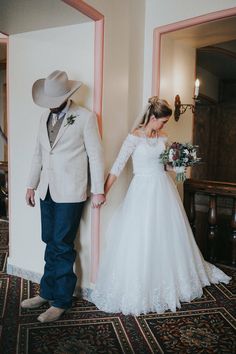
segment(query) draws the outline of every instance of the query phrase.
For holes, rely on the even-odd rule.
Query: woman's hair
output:
[[[172,115],[172,110],[170,106],[167,101],[163,99],[160,99],[156,96],[154,96],[148,99],[149,106],[143,116],[141,121],[139,125],[140,127],[142,126],[146,126],[149,122],[151,117],[153,116],[157,119],[165,117],[168,117]]]

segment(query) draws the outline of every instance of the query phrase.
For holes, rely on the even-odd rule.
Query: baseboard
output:
[[[42,276],[42,274],[24,269],[11,264],[7,263],[7,274],[19,277],[33,282],[39,284]],[[82,288],[76,287],[75,291],[73,295],[73,296],[77,297],[81,297],[87,301],[91,301],[91,297],[92,289],[90,288]]]
[[[7,262],[7,274],[8,274],[20,277],[25,279],[39,284],[42,276],[43,275],[32,271],[26,270],[22,268],[18,267]]]

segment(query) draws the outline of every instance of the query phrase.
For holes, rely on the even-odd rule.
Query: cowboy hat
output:
[[[36,81],[33,85],[32,90],[32,96],[34,103],[40,106],[47,108],[57,108],[71,96],[75,91],[79,89],[83,82],[68,80],[67,72],[56,70],[49,75],[46,79],[40,79]]]

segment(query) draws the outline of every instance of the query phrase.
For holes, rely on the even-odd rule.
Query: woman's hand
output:
[[[171,165],[167,164],[165,166],[165,170],[168,171],[174,171],[173,167]]]

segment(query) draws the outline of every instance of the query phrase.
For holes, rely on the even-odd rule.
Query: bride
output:
[[[202,288],[212,283],[229,282],[230,278],[219,269],[204,260],[200,251],[197,246],[184,209],[174,183],[160,162],[159,157],[165,148],[166,137],[162,132],[162,128],[168,121],[173,112],[167,102],[155,96],[149,99],[149,103],[142,118],[141,124],[128,135],[123,144],[116,160],[105,183],[105,193],[107,193],[123,169],[130,156],[132,157],[134,175],[126,195],[122,203],[114,214],[107,231],[107,247],[102,257],[97,280],[92,296],[92,300],[99,309],[108,312],[119,312],[136,315],[143,313],[152,312],[162,313],[167,310],[175,311],[181,307],[181,302],[189,302],[195,298],[201,297],[203,293]]]

